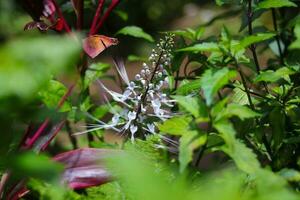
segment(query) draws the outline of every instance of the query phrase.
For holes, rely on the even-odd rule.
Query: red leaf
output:
[[[109,182],[112,178],[110,174],[103,165],[103,160],[108,157],[112,156],[121,151],[109,149],[81,148],[83,149],[79,149],[63,153],[56,156],[53,159],[61,163],[66,167],[62,175],[62,182],[67,183],[70,188],[77,189],[85,188],[99,185]]]
[[[86,53],[92,58],[94,58],[107,48],[113,45],[117,45],[118,44],[118,40],[116,38],[112,38],[102,35],[92,35],[84,39],[83,40],[83,48]]]

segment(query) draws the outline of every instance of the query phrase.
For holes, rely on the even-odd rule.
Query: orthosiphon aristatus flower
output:
[[[110,122],[106,123],[96,119],[99,124],[92,127],[92,131],[100,129],[112,129],[120,133],[130,133],[131,139],[133,142],[137,135],[141,137],[146,134],[156,134],[155,122],[160,122],[172,117],[172,113],[170,111],[174,101],[169,98],[167,93],[164,93],[164,89],[167,89],[169,85],[168,78],[168,74],[165,68],[170,65],[172,56],[171,51],[173,47],[174,43],[172,35],[166,35],[164,39],[161,39],[155,50],[154,48],[149,58],[149,64],[145,63],[142,64],[142,68],[139,73],[135,75],[135,79],[130,81],[129,79],[123,62],[115,61],[116,68],[122,79],[126,85],[126,87],[123,93],[118,93],[107,88],[103,83],[99,81],[101,86],[114,100],[122,105],[122,112],[115,112]],[[79,134],[88,132],[88,130],[83,132],[77,133]]]

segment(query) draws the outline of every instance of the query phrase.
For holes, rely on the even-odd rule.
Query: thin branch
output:
[[[113,0],[112,2],[104,14],[101,18],[99,22],[97,24],[95,29],[90,32],[90,35],[92,35],[98,32],[99,30],[102,26],[104,22],[108,17],[114,8],[119,4],[120,0]]]
[[[56,10],[59,17],[62,21],[64,25],[64,30],[65,28],[66,32],[70,33],[71,31],[71,30],[67,22],[64,17],[60,8],[56,2],[55,0],[51,0],[54,5]]]
[[[74,149],[77,149],[78,147],[77,141],[76,137],[73,137],[72,135],[72,131],[69,120],[67,120],[65,124],[66,126],[66,130],[68,134],[70,141],[72,145],[73,150]]]
[[[253,16],[252,5],[252,0],[248,0],[248,9],[247,13],[248,23],[248,33],[249,35],[253,35],[253,31],[252,20]],[[257,74],[260,74],[260,70],[261,70],[259,63],[258,58],[256,51],[256,46],[255,44],[251,44],[250,47],[251,53],[252,51],[253,58],[255,65]],[[263,84],[263,85],[267,93],[269,93],[267,85],[264,81]]]
[[[94,34],[96,32],[95,30],[97,23],[98,20],[101,14],[105,0],[99,0],[97,8],[93,19],[89,34],[90,35]]]
[[[40,136],[49,124],[50,120],[49,118],[46,118],[42,124],[40,126],[36,132],[34,133],[32,138],[26,143],[25,144],[24,148],[28,148],[32,147],[32,146]],[[65,94],[61,99],[58,104],[56,108],[56,110],[60,109],[60,108],[67,99],[71,94],[75,86],[75,84],[74,84],[69,87],[67,92]]]
[[[252,102],[252,101],[249,90],[247,85],[246,80],[243,73],[240,68],[238,64],[236,59],[234,57],[233,60],[234,58],[234,63],[236,68],[240,75],[242,81],[243,87],[244,85],[245,90],[249,103],[250,106],[252,110],[255,110],[255,108]]]
[[[277,24],[276,13],[274,8],[271,9],[272,13],[272,18],[274,29],[276,33],[276,40],[279,52],[280,59],[280,63],[282,64],[284,63],[283,59],[282,46],[281,48],[279,33]]]
[[[77,13],[77,23],[76,21],[77,30],[81,30],[83,26],[84,18],[84,1],[82,0],[78,0],[77,11],[78,15]]]

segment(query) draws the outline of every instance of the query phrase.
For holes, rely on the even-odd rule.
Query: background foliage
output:
[[[75,32],[63,35],[64,30],[23,30],[24,26],[32,20],[21,4],[26,1],[0,1],[0,8],[0,153],[0,197],[4,199],[14,199],[11,194],[24,188],[30,192],[21,198],[26,199],[208,199],[299,199],[300,164],[299,159],[300,143],[300,78],[300,31],[299,2],[290,0],[265,0],[167,1],[121,1],[105,21],[98,34],[119,38],[119,44],[113,47],[104,47],[105,51],[94,59],[89,58],[82,49],[81,39],[87,37],[98,2],[91,0],[84,0],[83,27],[78,28],[78,11],[74,10],[71,1],[57,1],[66,20]],[[111,94],[124,96],[126,89],[132,84],[122,83],[122,74],[117,73],[121,56],[125,58],[128,76],[137,86],[140,80],[136,76],[148,60],[147,55],[159,57],[153,64],[161,64],[160,56],[153,55],[163,50],[160,45],[158,52],[151,53],[151,48],[155,48],[155,41],[164,42],[164,34],[173,35],[175,41],[170,63],[163,64],[164,75],[169,85],[161,90],[172,102],[168,119],[158,120],[151,117],[137,127],[134,140],[130,140],[132,128],[117,133],[106,126],[114,122],[110,117],[129,111],[115,98],[104,95],[105,91],[97,82],[107,86]],[[100,176],[100,183],[73,190],[60,182],[64,173],[77,173],[83,163],[89,163],[79,175],[100,170],[109,181]],[[84,147],[91,147],[100,151],[91,151],[76,165],[70,167],[72,159]],[[59,158],[53,156],[67,151],[65,163],[53,162]],[[149,123],[155,124],[154,131],[138,129]],[[162,80],[151,68],[155,84]],[[148,82],[142,94],[147,97],[150,87]],[[104,8],[108,8],[115,1],[105,1]],[[33,140],[33,136],[40,131],[41,135]],[[116,127],[126,123],[128,119],[123,120]],[[152,107],[158,104],[148,102]],[[118,64],[115,68],[112,60]]]

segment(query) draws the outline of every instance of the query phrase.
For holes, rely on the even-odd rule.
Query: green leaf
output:
[[[15,174],[24,177],[24,175],[26,176],[44,179],[45,180],[55,180],[55,178],[58,178],[59,173],[63,170],[63,166],[60,164],[53,161],[48,157],[42,154],[38,155],[32,152],[28,152],[26,153],[22,153],[11,158],[14,160],[9,161],[9,165]]]
[[[138,38],[142,38],[150,42],[154,42],[154,40],[151,35],[150,35],[143,31],[143,29],[139,27],[135,26],[127,26],[123,28],[116,33],[116,35],[122,34],[123,35],[127,35]]]
[[[260,73],[254,80],[254,82],[262,82],[260,81],[269,82],[275,82],[282,78],[288,78],[288,76],[293,74],[296,72],[291,69],[286,67],[283,67],[275,71],[269,70],[265,71]]]
[[[125,12],[121,10],[114,10],[114,14],[115,12],[123,21],[127,21],[128,19],[128,14]]]
[[[105,73],[110,67],[110,65],[106,63],[102,63],[98,62],[100,63],[95,63],[91,64],[86,72],[84,82],[84,88],[87,88],[91,83],[95,81],[99,78],[102,77]]]
[[[135,62],[139,61],[146,62],[148,61],[148,58],[135,55],[131,54],[132,55],[128,55],[127,60],[131,62]]]
[[[55,109],[57,106],[62,97],[66,94],[67,90],[67,89],[63,84],[59,82],[54,80],[50,80],[48,86],[41,90],[38,94],[43,103],[50,108]],[[61,112],[66,112],[71,110],[71,104],[67,101],[66,100],[60,109]]]
[[[201,79],[197,79],[192,81],[187,81],[185,82],[181,85],[179,87],[176,91],[177,94],[182,95],[186,95],[192,92],[192,91],[199,90],[201,86]]]
[[[265,1],[261,1],[256,8],[261,9],[277,8],[284,7],[297,7],[297,5],[291,1],[287,0],[263,0]]]
[[[277,34],[271,33],[257,33],[259,34],[244,37],[240,42],[239,41],[238,47],[242,49],[243,48],[249,47],[250,45],[260,42],[267,40],[275,36]]]
[[[78,43],[72,37],[63,37],[45,36],[42,38],[15,40],[0,47],[0,55],[1,59],[0,72],[0,97],[16,96],[25,99],[32,98],[34,94],[48,82],[52,77],[54,75],[67,69],[67,67],[74,67],[74,65],[77,61],[80,49]]]
[[[289,49],[300,49],[300,23],[299,23],[295,26],[294,31],[296,38],[297,39],[293,42],[292,43],[289,47]]]
[[[239,169],[249,174],[253,174],[259,171],[260,169],[260,165],[257,159],[255,154],[252,151],[252,150],[247,147],[246,146],[246,145],[239,141],[238,140],[234,140],[233,143],[233,149],[223,148],[223,151],[229,155],[232,158]]]
[[[285,168],[281,170],[277,173],[288,181],[293,182],[299,182],[300,180],[300,172],[294,169],[291,169]]]
[[[230,79],[235,77],[236,76],[236,72],[228,69],[229,68],[223,68],[223,69],[216,71],[214,71],[211,69],[206,70],[201,79],[201,87],[205,96],[207,105],[211,105],[214,97],[218,91],[220,89],[229,82]]]
[[[239,169],[247,173],[252,174],[256,172],[260,169],[260,165],[256,158],[256,155],[248,148],[241,142],[236,139],[235,136],[236,133],[230,121],[226,120],[220,120],[216,122],[215,121],[214,126],[218,131],[220,133],[226,144],[226,146],[224,146],[220,149],[222,150],[232,158]]]
[[[159,124],[158,127],[161,132],[166,133],[173,135],[183,135],[187,133],[189,129],[189,125],[192,119],[191,117],[185,116],[181,116],[177,117],[174,117],[163,122],[163,124]]]
[[[183,48],[176,51],[181,52],[186,51],[199,52],[206,52],[204,51],[211,52],[218,52],[220,51],[219,47],[217,43],[209,42],[202,42],[204,43],[194,45],[189,47]]]
[[[203,35],[205,31],[205,27],[201,26],[196,30],[195,37],[195,39],[197,40],[201,40],[200,39]]]
[[[278,106],[274,108],[273,109],[269,115],[270,125],[270,126],[272,130],[272,138],[274,142],[274,146],[276,150],[279,148],[281,143],[283,143],[283,140],[285,136],[285,124],[286,118],[284,110],[283,110]]]
[[[187,133],[180,138],[179,143],[180,141],[179,150],[179,156],[180,168],[180,172],[183,172],[190,162],[192,161],[193,157],[193,151],[201,146],[205,144],[206,140],[207,140],[206,135],[198,136],[198,132],[196,131],[188,131]]]
[[[235,84],[236,87],[233,90],[233,94],[231,98],[232,103],[236,103],[242,105],[249,105],[249,101],[247,97],[247,93],[243,90],[244,88],[244,86],[240,83]]]
[[[260,115],[260,114],[253,111],[249,108],[245,106],[237,104],[229,104],[224,111],[223,110],[220,114],[221,117],[225,117],[228,118],[232,116],[236,116],[240,118],[242,120],[250,118],[259,117]]]
[[[202,117],[207,118],[208,114],[204,103],[200,101],[199,97],[185,96],[172,96],[172,98],[176,100],[178,104],[184,108],[187,111],[192,114],[195,118]]]
[[[233,126],[230,121],[229,121],[226,119],[221,119],[223,120],[219,120],[213,123],[213,125],[221,135],[221,136],[224,140],[226,144],[227,144],[229,149],[233,149],[234,148],[234,144],[235,138],[236,133]]]
[[[196,34],[194,30],[190,29],[185,29],[187,30],[180,30],[170,31],[170,33],[172,33],[178,36],[179,36],[192,40],[194,40],[195,36],[195,34]]]

